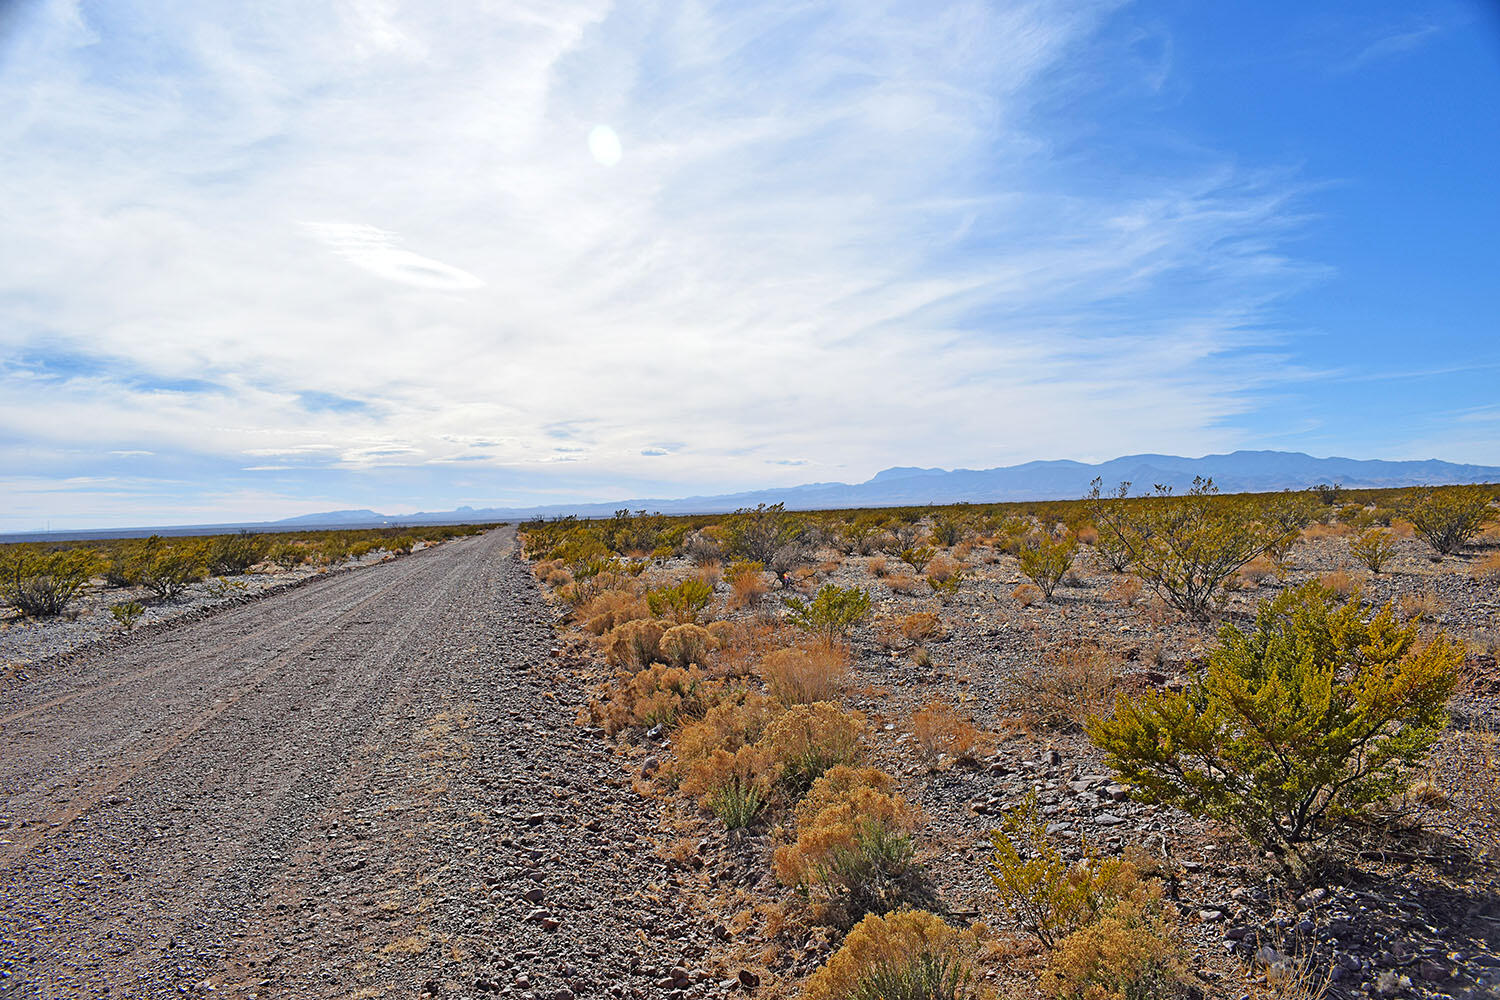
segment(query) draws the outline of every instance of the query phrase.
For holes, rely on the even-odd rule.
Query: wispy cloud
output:
[[[0,68],[0,163],[10,192],[1,207],[0,348],[8,355],[111,357],[121,366],[45,381],[10,366],[0,378],[0,428],[59,476],[86,450],[149,450],[223,470],[285,471],[314,464],[378,477],[394,469],[464,469],[480,500],[554,491],[733,488],[819,476],[862,477],[892,462],[974,466],[1051,455],[1101,458],[1140,447],[1198,453],[1237,445],[1233,424],[1285,370],[1277,335],[1263,324],[1264,305],[1317,274],[1280,247],[1298,222],[1292,183],[1233,165],[1131,176],[1060,143],[1042,109],[1086,101],[1100,89],[1158,89],[1170,63],[1109,65],[1091,45],[1116,3],[780,4],[545,2],[500,5],[358,3],[300,8],[297,17],[269,17],[253,5],[175,2],[81,7],[61,0],[37,5]],[[184,391],[158,393],[135,372]]]
[[[1384,33],[1365,43],[1348,58],[1336,64],[1334,68],[1339,72],[1354,72],[1376,62],[1417,49],[1436,39],[1444,29],[1443,25],[1432,22],[1424,22],[1417,24],[1409,24],[1398,29]]]

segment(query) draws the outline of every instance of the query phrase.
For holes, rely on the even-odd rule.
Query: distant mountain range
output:
[[[1196,458],[1150,454],[1127,456],[1094,465],[1061,459],[983,470],[901,467],[886,469],[862,484],[820,483],[728,494],[671,499],[627,499],[589,504],[475,508],[467,506],[448,511],[389,516],[368,509],[329,511],[269,522],[4,535],[5,540],[126,537],[154,533],[179,535],[217,533],[245,528],[264,531],[427,524],[478,523],[570,515],[604,517],[621,508],[673,514],[727,512],[760,504],[784,503],[788,509],[809,510],[866,507],[1068,499],[1082,497],[1095,477],[1102,477],[1107,490],[1126,480],[1132,484],[1132,494],[1148,492],[1158,483],[1182,492],[1199,476],[1212,479],[1222,492],[1264,492],[1339,483],[1348,489],[1500,482],[1500,467],[1458,464],[1435,460],[1394,461],[1317,458],[1299,452],[1239,451]]]
[[[1029,501],[1080,498],[1097,476],[1111,489],[1123,480],[1132,483],[1132,494],[1149,491],[1157,484],[1169,485],[1181,493],[1199,476],[1212,479],[1223,493],[1264,492],[1338,483],[1347,489],[1500,482],[1500,467],[1457,464],[1437,460],[1393,461],[1317,458],[1297,452],[1239,451],[1196,458],[1151,454],[1127,456],[1095,465],[1059,459],[984,470],[901,467],[886,469],[862,484],[818,483],[729,494],[669,499],[629,499],[593,504],[565,504],[516,508],[462,508],[446,512],[426,512],[392,518],[366,510],[307,515],[275,523],[291,527],[376,523],[461,523],[565,515],[606,516],[621,508],[673,514],[726,512],[759,504],[784,503],[788,509],[814,510],[858,507],[907,506],[969,502]]]

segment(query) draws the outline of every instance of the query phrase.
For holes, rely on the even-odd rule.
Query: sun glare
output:
[[[598,163],[607,167],[612,167],[619,163],[622,155],[622,149],[619,137],[613,129],[606,125],[597,125],[588,134],[588,144],[591,154]]]

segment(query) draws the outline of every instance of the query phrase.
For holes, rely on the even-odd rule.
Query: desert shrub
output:
[[[0,598],[25,616],[50,617],[61,614],[75,595],[87,582],[94,560],[93,553],[82,548],[47,553],[31,546],[11,545],[0,550]]]
[[[991,832],[992,854],[986,868],[1003,906],[1019,924],[1049,949],[1054,948],[1068,935],[1097,918],[1108,907],[1121,900],[1148,898],[1152,891],[1142,884],[1138,870],[1129,861],[1097,857],[1085,842],[1083,859],[1070,865],[1046,835],[1047,819],[1041,815],[1034,791],[1007,812],[999,828]]]
[[[696,622],[712,600],[714,589],[701,580],[689,579],[681,582],[674,586],[658,588],[647,595],[647,602],[652,614],[659,618],[667,618],[679,624]]]
[[[867,721],[860,712],[847,712],[829,701],[793,706],[770,723],[758,744],[767,754],[780,785],[792,800],[801,797],[814,782],[828,770],[839,765],[852,765],[863,760],[866,753],[864,742]]]
[[[1280,575],[1281,569],[1273,560],[1263,554],[1249,561],[1237,571],[1238,578],[1246,584],[1258,586]],[[1225,581],[1226,588],[1236,578],[1232,576]]]
[[[730,602],[733,607],[752,607],[768,592],[769,586],[764,573],[764,564],[756,561],[740,560],[731,564],[725,575],[730,584],[732,592]]]
[[[1401,596],[1398,605],[1401,617],[1408,621],[1436,621],[1442,613],[1443,607],[1441,600],[1433,589],[1428,589],[1418,593],[1408,593]]]
[[[387,548],[395,555],[409,555],[414,549],[418,543],[418,539],[413,534],[401,534],[390,540],[387,544]]]
[[[1175,940],[1176,927],[1154,886],[1127,898],[1106,902],[1096,918],[1063,938],[1049,956],[1047,970],[1041,983],[1045,993],[1059,1000],[1159,1000],[1190,995],[1184,988],[1180,949]]]
[[[648,606],[644,600],[628,591],[618,590],[607,590],[601,592],[585,605],[577,608],[577,617],[586,631],[596,635],[602,635],[626,623],[651,617]]]
[[[761,674],[771,694],[787,705],[834,701],[850,669],[850,658],[847,648],[837,645],[814,644],[810,646],[773,651],[761,664]]]
[[[897,556],[915,571],[923,568],[932,560],[935,554],[931,547],[909,545],[898,550]]]
[[[682,553],[696,564],[701,565],[721,560],[724,554],[724,548],[720,540],[710,528],[687,533],[681,544]]]
[[[1288,543],[1312,518],[1318,501],[1307,494],[1290,493],[1269,497],[1220,496],[1212,481],[1199,478],[1186,496],[1174,496],[1168,487],[1158,486],[1154,497],[1127,499],[1128,483],[1123,483],[1111,499],[1101,496],[1101,480],[1095,480],[1087,500],[1102,537],[1110,536],[1129,552],[1131,568],[1165,600],[1180,610],[1196,616],[1206,615],[1220,586],[1240,567],[1279,544]]]
[[[808,555],[807,528],[801,519],[786,512],[783,504],[769,505],[762,504],[753,509],[743,509],[735,512],[724,524],[724,551],[734,558],[760,562],[778,576],[790,572],[805,561]]]
[[[965,533],[962,523],[947,513],[938,515],[933,519],[930,531],[933,539],[940,547],[952,547],[961,541]]]
[[[886,622],[882,630],[885,634],[913,643],[922,644],[939,637],[943,632],[940,616],[933,612],[918,611],[910,613]],[[892,640],[891,645],[899,644]]]
[[[1419,647],[1416,625],[1399,625],[1390,604],[1366,622],[1357,599],[1338,606],[1318,584],[1308,584],[1261,603],[1251,632],[1225,625],[1205,667],[1183,693],[1149,693],[1136,700],[1119,697],[1112,718],[1091,720],[1087,730],[1113,767],[1146,798],[1235,824],[1248,838],[1275,851],[1294,875],[1306,869],[1307,850],[1334,833],[1340,821],[1403,789],[1446,723],[1445,702],[1456,683],[1463,652],[1445,637]]]
[[[845,638],[852,629],[869,614],[871,604],[868,591],[860,588],[842,588],[832,584],[824,584],[810,603],[795,597],[784,598],[783,603],[787,610],[787,618],[792,624],[814,634],[824,642],[831,645]]]
[[[1071,644],[1046,650],[1040,664],[1029,664],[1018,669],[1005,679],[1002,689],[1004,699],[1010,709],[1035,718],[1045,725],[1061,728],[1082,728],[1089,717],[1106,710],[1124,681],[1123,665],[1118,655],[1094,645]]]
[[[624,672],[617,675],[608,701],[591,706],[592,718],[612,735],[631,726],[649,727],[670,726],[684,718],[702,716],[722,691],[722,684],[707,679],[697,666],[681,668],[655,664],[634,673]]]
[[[1109,599],[1128,606],[1134,606],[1141,598],[1144,586],[1138,577],[1132,576],[1121,576],[1112,585],[1107,594]]]
[[[663,660],[671,666],[686,667],[691,664],[706,665],[709,654],[714,644],[711,636],[707,629],[700,625],[685,623],[666,629],[659,640],[659,647]]]
[[[785,709],[774,700],[755,692],[742,692],[733,697],[726,697],[707,708],[701,717],[684,723],[673,741],[674,756],[670,772],[684,793],[701,797],[717,784],[715,768],[699,766],[716,751],[734,752],[758,744],[767,726]],[[768,776],[772,772],[768,760],[761,770]]]
[[[1055,588],[1070,568],[1076,551],[1076,540],[1070,536],[1055,538],[1045,533],[1036,533],[1029,537],[1017,556],[1021,571],[1040,589],[1043,600],[1050,600]]]
[[[1352,574],[1343,568],[1320,575],[1318,583],[1326,590],[1341,597],[1347,598],[1360,591],[1359,581]]]
[[[239,574],[263,559],[269,544],[264,537],[247,531],[242,531],[233,535],[218,536],[210,542],[207,557],[207,565],[210,572],[216,575]]]
[[[1440,488],[1419,490],[1412,494],[1402,508],[1402,514],[1440,557],[1460,550],[1478,534],[1487,515],[1491,497],[1488,488],[1481,486],[1450,486]]]
[[[815,781],[796,810],[797,840],[776,850],[772,864],[783,883],[796,887],[807,900],[816,918],[845,928],[869,913],[884,913],[925,899],[929,893],[921,867],[916,862],[910,833],[916,822],[916,812],[895,790],[889,777],[873,768],[835,767]]]
[[[929,766],[934,768],[944,754],[956,760],[972,760],[980,750],[988,744],[987,735],[974,725],[971,717],[943,702],[934,701],[912,714],[911,730]]]
[[[919,590],[921,585],[916,577],[909,574],[891,575],[886,580],[886,585],[893,593],[908,594],[914,594]]]
[[[1032,584],[1020,584],[1012,591],[1011,598],[1023,607],[1029,607],[1043,599],[1043,593],[1041,589]]]
[[[609,663],[633,669],[641,669],[663,658],[660,644],[667,627],[664,623],[649,619],[626,621],[611,630],[604,636],[604,650]]]
[[[1394,552],[1394,542],[1392,534],[1386,529],[1372,528],[1365,531],[1357,538],[1349,543],[1350,553],[1374,574],[1379,574]]]
[[[118,603],[111,606],[110,610],[111,616],[124,632],[132,631],[140,617],[144,614],[145,608],[138,602],[131,601]]]
[[[955,560],[940,556],[928,561],[926,580],[933,593],[944,604],[950,603],[956,596],[965,578],[960,566]]]
[[[878,578],[882,578],[888,574],[888,566],[886,557],[882,556],[877,556],[872,558],[868,561],[867,566],[871,574]]]
[[[911,910],[882,915],[869,914],[851,929],[837,952],[809,978],[801,993],[802,1000],[980,1000],[989,994],[977,983],[976,960],[979,948],[976,931],[955,929],[931,912]]]
[[[203,565],[203,552],[197,544],[184,541],[168,542],[154,535],[144,545],[140,553],[136,573],[140,582],[163,600],[175,600],[190,584],[202,580],[206,574]]]

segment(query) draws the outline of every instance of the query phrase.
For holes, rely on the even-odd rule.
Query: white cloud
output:
[[[1040,457],[1106,457],[1141,447],[1196,453],[1237,444],[1228,424],[1279,369],[1255,325],[1265,300],[1307,274],[1274,247],[1289,219],[1285,184],[1233,170],[1085,185],[1039,109],[1102,80],[1088,43],[1112,3],[751,5],[561,2],[498,5],[362,2],[285,8],[184,1],[43,7],[0,75],[0,164],[10,191],[0,210],[0,350],[107,354],[162,378],[212,380],[219,393],[163,397],[107,376],[5,383],[0,426],[31,453],[146,449],[241,467],[259,457],[363,471],[451,463],[515,470],[541,491],[560,462],[590,470],[594,492],[647,477],[663,489],[733,488],[816,478],[862,478],[889,463],[976,466]],[[309,409],[296,401],[304,391],[377,405]],[[568,452],[549,428],[576,421]]]

